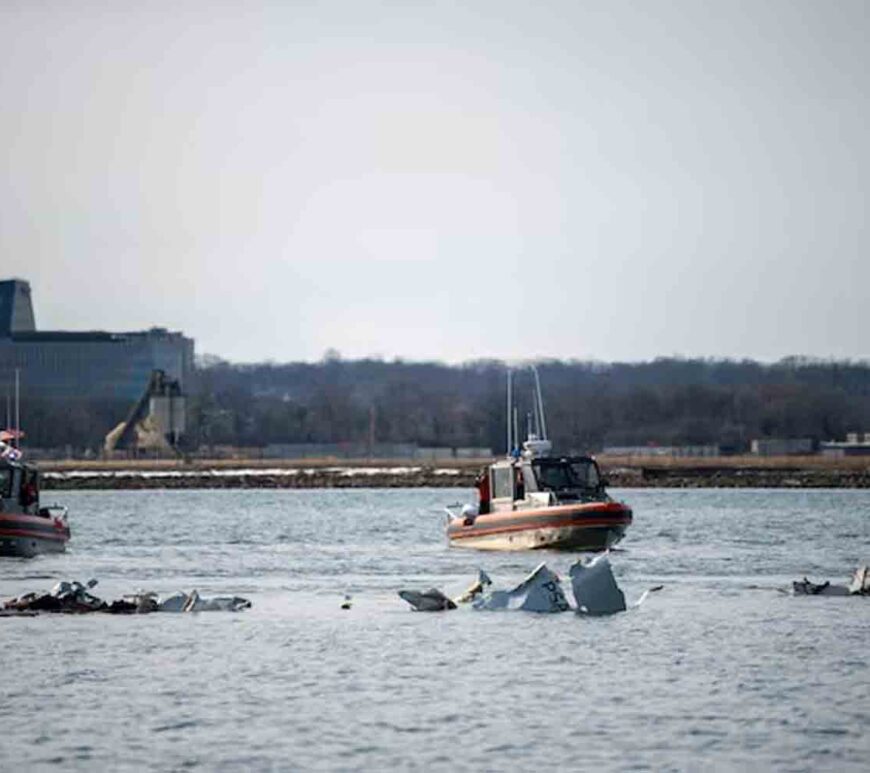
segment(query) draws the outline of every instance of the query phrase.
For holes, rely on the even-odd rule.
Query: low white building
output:
[[[772,456],[805,455],[814,453],[814,444],[812,439],[808,438],[763,438],[751,440],[751,454],[758,456]]]

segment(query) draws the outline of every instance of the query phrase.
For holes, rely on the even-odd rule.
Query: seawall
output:
[[[476,476],[486,461],[482,461],[452,464],[395,465],[381,466],[370,463],[329,463],[266,465],[242,461],[186,464],[177,462],[85,463],[40,464],[43,490],[106,489],[326,488],[373,488],[472,487]],[[828,462],[778,463],[753,464],[732,459],[718,464],[711,460],[644,464],[599,459],[603,474],[614,488],[870,488],[870,467],[867,463],[834,465]]]

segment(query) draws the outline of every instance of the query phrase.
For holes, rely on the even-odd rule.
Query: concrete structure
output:
[[[29,284],[25,280],[14,279],[0,282],[0,338],[8,337],[14,333],[35,331],[35,325]]]
[[[110,454],[118,450],[129,451],[156,451],[176,449],[180,439],[186,429],[186,400],[177,381],[168,378],[162,370],[154,370],[148,385],[126,419],[106,435],[104,446],[105,453]]]
[[[65,398],[113,398],[136,400],[149,382],[152,371],[161,370],[171,379],[178,381],[184,391],[189,393],[193,385],[194,342],[180,333],[156,327],[146,331],[113,333],[100,331],[78,332],[36,330],[29,283],[23,279],[0,281],[0,392],[13,380],[15,369],[20,370],[21,391],[31,397]]]
[[[815,452],[813,440],[809,438],[763,438],[751,440],[751,454],[760,456],[810,455]]]

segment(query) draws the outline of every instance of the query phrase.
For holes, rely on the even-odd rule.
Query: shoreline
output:
[[[44,462],[39,464],[43,490],[207,489],[350,488],[471,488],[477,474],[490,460],[452,460],[441,463],[346,461],[330,460],[260,460],[198,460],[190,462],[167,460],[65,462]],[[602,473],[613,488],[870,488],[870,458],[830,459],[818,457],[774,458],[725,457],[697,459],[599,458]]]

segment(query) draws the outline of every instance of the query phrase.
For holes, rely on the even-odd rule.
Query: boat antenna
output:
[[[535,380],[536,394],[536,413],[539,418],[539,427],[540,439],[544,440],[548,440],[547,432],[540,381],[538,371],[535,365],[530,365]]]
[[[512,373],[510,367],[508,367],[507,372],[507,454],[510,455],[513,449],[512,426],[511,414],[512,412]]]
[[[513,433],[517,444],[517,448],[519,448],[519,436],[518,415],[518,411],[516,407],[514,407],[513,412]],[[514,450],[512,446],[511,452],[512,454]]]
[[[20,449],[20,402],[19,379],[20,372],[17,367],[15,370],[15,436],[13,442],[16,449]]]

